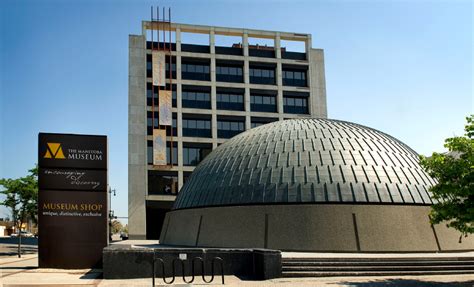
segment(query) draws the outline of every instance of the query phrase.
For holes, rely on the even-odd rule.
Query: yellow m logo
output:
[[[47,148],[46,153],[44,156],[44,158],[64,159],[65,159],[65,157],[60,143],[47,143]]]

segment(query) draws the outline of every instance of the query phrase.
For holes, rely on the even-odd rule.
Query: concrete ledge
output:
[[[191,276],[193,259],[200,256],[204,262],[204,275],[211,275],[211,265],[213,257],[219,257],[223,259],[224,275],[233,275],[245,278],[263,280],[281,277],[281,252],[279,251],[264,249],[229,249],[207,248],[180,248],[172,247],[146,248],[119,244],[121,245],[112,245],[103,249],[103,273],[104,279],[117,279],[148,278],[152,277],[152,266],[153,258],[161,258],[164,262],[164,272],[166,277],[172,276],[172,264],[175,263],[175,276],[183,276],[183,269],[179,258],[185,254],[186,258],[183,262],[184,264],[184,276]],[[161,264],[157,262],[155,269],[156,277],[162,277],[163,275]],[[201,275],[202,271],[201,267],[196,260],[195,267],[195,275]],[[215,264],[215,274],[220,274],[220,264]]]

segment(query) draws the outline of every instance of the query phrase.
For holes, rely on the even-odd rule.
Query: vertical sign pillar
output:
[[[81,269],[102,267],[102,249],[107,246],[108,240],[107,232],[108,208],[107,200],[108,174],[107,136],[39,133],[38,155],[39,171],[38,179],[39,187],[38,210],[39,238],[39,268]]]

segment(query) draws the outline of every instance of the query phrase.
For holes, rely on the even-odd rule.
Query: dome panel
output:
[[[406,145],[385,133],[353,123],[326,119],[295,119],[271,123],[249,130],[234,137],[211,152],[196,168],[180,192],[175,202],[174,209],[229,205],[272,204],[289,203],[372,203],[395,204],[432,204],[428,189],[435,182],[423,171],[418,162],[418,155]]]

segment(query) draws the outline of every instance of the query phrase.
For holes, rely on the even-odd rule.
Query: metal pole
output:
[[[18,247],[18,258],[21,258],[21,224],[19,230],[19,234],[18,238],[19,240]]]

